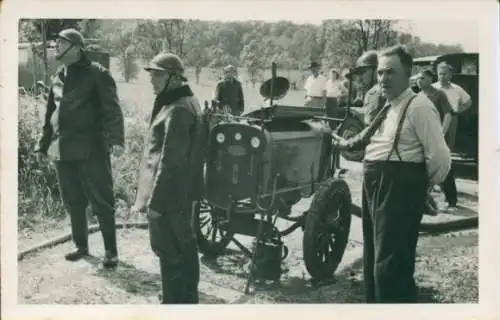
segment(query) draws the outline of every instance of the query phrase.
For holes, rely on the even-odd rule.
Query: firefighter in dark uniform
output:
[[[365,124],[369,124],[374,116],[381,107],[385,100],[381,94],[379,86],[377,83],[377,73],[378,60],[376,51],[367,51],[357,59],[354,67],[351,72],[350,76],[352,76],[357,88],[357,94],[353,104],[354,107],[363,107]]]
[[[413,277],[415,269],[415,258],[420,226],[428,185],[443,182],[451,166],[450,152],[444,139],[438,113],[430,99],[424,95],[416,94],[411,90],[409,82],[413,60],[403,47],[396,46],[383,50],[379,55],[377,73],[381,91],[386,101],[373,120],[370,134],[363,133],[365,137],[356,136],[348,140],[335,137],[334,142],[339,149],[352,148],[354,145],[365,148],[362,196],[362,218],[364,245],[363,269],[367,303],[411,303],[418,302],[418,291]]]
[[[115,209],[112,174],[109,154],[122,155],[124,143],[124,121],[117,94],[116,85],[108,70],[96,62],[91,62],[85,54],[83,37],[76,29],[67,29],[60,32],[56,41],[57,59],[63,64],[52,78],[48,98],[42,135],[36,150],[38,161],[43,164],[49,160],[54,160],[63,203],[70,216],[73,241],[78,249],[74,252],[69,253],[64,257],[70,261],[76,261],[89,254],[86,208],[90,202],[93,213],[97,216],[103,236],[105,251],[103,266],[107,268],[117,266],[117,250],[115,220]]]
[[[132,211],[146,213],[149,221],[150,241],[153,252],[159,257],[162,282],[162,290],[161,299],[163,304],[180,303],[198,303],[199,261],[195,235],[191,222],[192,205],[200,198],[203,184],[202,165],[202,112],[198,101],[186,81],[183,63],[178,56],[170,53],[161,53],[155,57],[145,69],[149,72],[156,97],[152,112],[149,130],[140,167],[136,200]]]
[[[224,79],[217,84],[213,96],[213,102],[218,106],[222,108],[227,108],[230,113],[237,116],[242,114],[244,110],[244,96],[242,86],[240,81],[236,79],[237,71],[236,67],[229,65],[224,68]]]

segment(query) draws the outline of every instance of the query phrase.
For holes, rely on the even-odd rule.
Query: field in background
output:
[[[113,58],[110,63],[110,70],[118,85],[119,95],[124,104],[127,105],[131,103],[146,104],[146,108],[151,108],[154,97],[151,87],[148,74],[141,66],[137,78],[129,83],[124,82],[118,67],[117,60]],[[200,80],[197,85],[193,69],[188,69],[186,73],[189,83],[200,102],[203,106],[204,99],[210,101],[213,91],[218,80],[217,75],[220,70],[204,68],[200,75]],[[254,88],[251,83],[245,83],[246,75],[244,71],[240,69],[239,74],[239,78],[243,85],[245,100],[245,109],[249,110],[257,108],[261,106],[263,99],[259,93],[259,89],[261,82],[255,84]],[[300,90],[296,91],[290,90],[286,97],[280,101],[280,104],[299,105],[303,103],[304,95],[304,91]],[[297,70],[289,71],[278,71],[278,76],[283,76],[288,77],[288,73],[298,77],[300,74]],[[265,75],[265,79],[270,78],[270,70],[266,70]],[[305,71],[304,75],[309,75]]]
[[[41,168],[36,164],[33,152],[41,131],[45,106],[42,100],[27,96],[20,98],[19,111],[19,158],[20,162],[19,185],[19,231],[29,233],[38,228],[50,229],[54,224],[66,219],[59,198],[55,173],[53,167]],[[117,84],[117,89],[125,119],[126,149],[125,154],[119,159],[113,160],[113,169],[117,196],[118,216],[126,215],[134,199],[137,170],[149,119],[153,104],[154,96],[147,72],[141,68],[137,78],[129,83],[125,83],[118,68],[116,59],[111,59],[110,70]],[[192,70],[188,71],[189,84],[202,105],[205,100],[210,100],[217,81],[212,70],[204,69],[200,76],[200,81],[197,85]],[[259,93],[260,82],[254,87],[249,83],[243,86],[245,101],[245,109],[250,110],[258,108],[262,105],[263,99]],[[292,105],[301,105],[304,97],[304,91],[289,91],[288,95],[278,103]],[[95,218],[90,216],[91,222]]]

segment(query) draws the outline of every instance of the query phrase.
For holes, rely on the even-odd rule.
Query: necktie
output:
[[[369,125],[365,137],[368,139],[372,137],[375,133],[382,125],[383,121],[387,118],[387,114],[391,106],[390,104],[385,104],[381,109],[375,116],[374,118]]]
[[[392,105],[388,104],[383,106],[380,110],[375,116],[373,120],[363,131],[356,135],[348,139],[348,149],[357,149],[366,146],[369,142],[371,138],[375,133],[377,129],[381,126],[387,115],[389,109]]]

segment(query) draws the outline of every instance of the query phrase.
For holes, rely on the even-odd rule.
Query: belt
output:
[[[324,97],[320,96],[312,96],[308,95],[309,98],[321,99]]]

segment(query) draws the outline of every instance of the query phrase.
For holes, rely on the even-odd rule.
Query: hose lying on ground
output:
[[[67,233],[60,236],[45,241],[41,243],[28,248],[23,250],[18,253],[18,261],[21,261],[25,256],[41,250],[47,249],[66,242],[72,239],[71,233]],[[137,222],[116,222],[116,229],[125,229],[129,228],[144,229],[148,229],[148,222],[139,221]],[[94,233],[100,230],[100,226],[98,224],[94,224],[89,226],[88,231],[89,234]]]
[[[463,230],[477,228],[478,226],[478,216],[473,217],[448,221],[432,223],[422,223],[420,227],[420,232],[428,234],[437,234]],[[18,253],[18,261],[22,260],[26,255],[58,245],[71,240],[71,232],[46,241],[45,241],[40,244],[35,245],[29,248],[25,249]],[[116,229],[125,229],[129,228],[146,229],[148,228],[148,222],[139,221],[137,222],[116,222]],[[352,204],[351,214],[361,218],[361,207]],[[98,223],[93,225],[89,226],[89,234],[94,233],[100,230]]]
[[[476,228],[478,227],[478,216],[472,217],[441,222],[429,222],[421,223],[420,228],[421,233],[435,234],[446,233],[450,232]],[[361,218],[361,208],[355,205],[352,205],[351,214]]]

